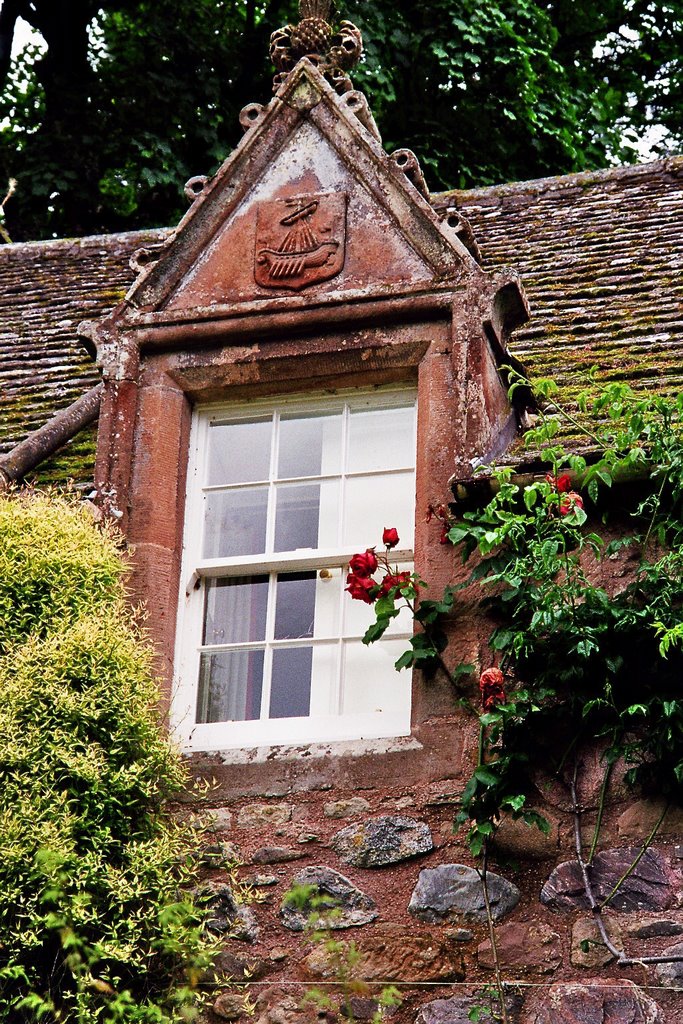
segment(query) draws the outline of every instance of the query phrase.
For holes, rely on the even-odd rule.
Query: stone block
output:
[[[546,835],[536,825],[529,825],[520,818],[514,819],[509,816],[503,817],[493,839],[493,846],[498,852],[510,857],[537,860],[549,859],[555,857],[558,848],[559,826],[558,819],[543,812],[544,816],[550,825],[550,830]]]
[[[625,916],[621,922],[621,930],[624,935],[635,938],[644,938],[674,936],[683,934],[683,913],[674,911],[666,914],[658,913],[642,913]]]
[[[240,828],[248,829],[282,825],[290,821],[292,817],[293,807],[285,803],[254,803],[243,806],[238,813],[237,824]]]
[[[352,798],[333,801],[325,803],[324,808],[324,813],[326,817],[337,819],[351,817],[365,813],[370,810],[370,805],[368,801],[361,797],[352,797]]]
[[[213,1011],[221,1020],[235,1021],[246,1016],[248,1013],[244,995],[230,992],[222,992],[213,1003]]]
[[[584,918],[576,921],[572,927],[571,962],[574,966],[594,970],[613,962],[615,958],[605,945],[598,929],[596,921],[592,918]],[[613,945],[623,953],[623,946],[620,929],[613,918],[605,918],[607,933]],[[586,950],[582,949],[582,944],[587,944]]]
[[[209,831],[216,832],[227,831],[232,827],[233,815],[229,808],[225,807],[216,807],[208,810],[205,815],[206,826]]]
[[[294,931],[302,931],[310,924],[313,916],[316,927],[328,927],[332,929],[343,929],[367,924],[378,916],[378,909],[374,901],[338,872],[326,866],[316,866],[303,869],[292,880],[293,886],[313,886],[317,896],[324,898],[329,906],[329,912],[324,913],[322,908],[313,908],[308,900],[303,906],[295,906],[285,900],[281,906],[280,915],[283,926]],[[322,916],[315,920],[317,912]]]
[[[477,1009],[483,1011],[480,1018],[484,1024],[500,1020],[498,1013],[499,1003],[492,1004],[491,994],[486,992],[476,992],[472,995],[460,995],[445,999],[438,999],[422,1004],[415,1019],[415,1024],[471,1024],[473,1011]],[[514,1024],[518,1019],[523,1001],[522,997],[515,993],[509,992],[505,999],[506,1012],[509,1024]]]
[[[664,801],[641,800],[634,803],[623,812],[618,819],[617,824],[619,836],[623,838],[645,840],[655,826],[666,806]],[[660,838],[666,836],[674,836],[678,839],[683,833],[683,808],[670,806],[659,827],[657,834]]]
[[[431,851],[433,847],[432,835],[427,824],[412,818],[401,816],[383,816],[349,826],[332,837],[330,844],[343,862],[359,867],[377,868],[401,861]]]
[[[410,913],[418,919],[430,923],[440,923],[462,919],[482,922],[486,921],[486,909],[481,878],[476,870],[463,864],[444,864],[437,867],[424,869],[420,872],[417,884],[412,894],[408,909]],[[498,921],[508,914],[518,903],[520,896],[518,888],[512,883],[498,874],[487,872],[487,885],[493,918]]]
[[[554,972],[562,962],[561,943],[560,936],[547,925],[542,923],[534,923],[528,924],[515,922],[503,925],[496,929],[496,945],[500,964],[515,971],[530,971],[537,974],[548,974]],[[477,955],[479,966],[486,969],[493,969],[495,965],[490,941],[486,940],[478,946]]]
[[[384,925],[360,936],[355,945],[361,957],[354,971],[355,977],[367,982],[379,981],[390,983],[419,983],[456,981],[464,979],[464,969],[461,958],[455,954],[455,949],[445,936],[408,933],[401,925]],[[338,971],[336,958],[331,956],[324,946],[319,946],[306,958],[306,967],[311,974],[318,978],[333,979]]]
[[[629,912],[666,909],[676,903],[680,884],[680,873],[671,868],[666,857],[657,848],[649,848],[641,858],[635,868],[621,884],[617,893],[609,902],[610,909]],[[540,896],[541,902],[555,910],[590,909],[578,864],[573,860],[564,862],[557,866],[543,887]],[[594,896],[599,901],[604,900],[631,866],[640,852],[638,846],[606,850],[596,855],[590,870],[590,875]]]
[[[534,1015],[526,1018],[529,1024],[627,1024],[664,1024],[664,1018],[660,1008],[644,991],[630,981],[595,978],[583,983],[558,983],[551,986]]]
[[[683,990],[683,943],[678,943],[662,950],[660,955],[666,956],[679,957],[679,960],[668,963],[662,963],[657,965],[655,973],[660,984],[672,987],[673,989]]]
[[[286,847],[272,846],[274,847],[262,847],[255,851],[251,858],[251,864],[264,865],[282,863],[300,859],[305,856],[304,851],[294,849]]]

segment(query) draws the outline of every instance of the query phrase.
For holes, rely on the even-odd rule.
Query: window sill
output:
[[[195,752],[184,754],[188,759],[217,758],[225,765],[254,764],[277,762],[299,761],[331,757],[356,757],[421,750],[423,745],[413,736],[400,736],[369,739],[347,740],[286,745],[263,746],[239,749],[217,750],[203,753]]]

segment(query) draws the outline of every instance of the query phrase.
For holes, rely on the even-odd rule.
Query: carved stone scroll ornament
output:
[[[345,257],[346,193],[328,193],[326,194],[304,195],[258,203],[257,210],[254,277],[260,287],[299,290],[334,277],[342,269]]]
[[[300,0],[299,5],[300,20],[297,24],[284,26],[272,34],[270,44],[270,57],[278,72],[274,79],[274,89],[278,88],[300,59],[306,57],[314,61],[326,78],[340,95],[353,88],[346,72],[357,64],[362,53],[362,39],[360,31],[350,21],[342,20],[335,31],[330,22],[331,0]]]

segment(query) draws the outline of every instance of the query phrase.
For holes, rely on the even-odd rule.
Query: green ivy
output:
[[[555,383],[543,379],[534,386],[543,407],[536,426],[524,436],[527,449],[542,456],[543,472],[521,481],[510,468],[488,469],[493,497],[482,507],[468,509],[464,503],[435,511],[448,539],[472,568],[465,583],[447,587],[442,601],[408,602],[420,627],[396,667],[435,665],[449,674],[461,703],[479,716],[480,728],[479,757],[462,795],[458,822],[468,822],[472,854],[479,855],[505,813],[546,829],[544,819],[526,804],[537,769],[562,774],[583,745],[600,742],[606,773],[621,758],[626,764],[626,782],[678,802],[683,800],[683,457],[683,395],[675,402],[617,384],[580,396],[578,418],[555,403]],[[480,590],[479,603],[493,624],[489,644],[501,673],[501,697],[478,710],[459,680],[472,666],[449,670],[443,656],[447,640],[441,617],[457,615],[460,590]],[[586,436],[594,453],[591,458],[566,450],[556,439],[563,416]],[[609,583],[605,568],[623,561],[624,572]],[[393,613],[385,597],[377,625],[388,624]],[[511,371],[511,394],[530,383]],[[387,595],[392,605],[405,595],[396,587]],[[365,641],[377,638],[377,626],[372,626]],[[604,535],[610,531],[618,536],[609,543]]]

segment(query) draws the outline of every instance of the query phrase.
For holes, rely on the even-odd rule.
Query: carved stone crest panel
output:
[[[299,290],[334,277],[343,269],[345,254],[347,193],[342,192],[300,195],[289,198],[260,202],[257,208],[254,274],[256,282],[260,287]]]

